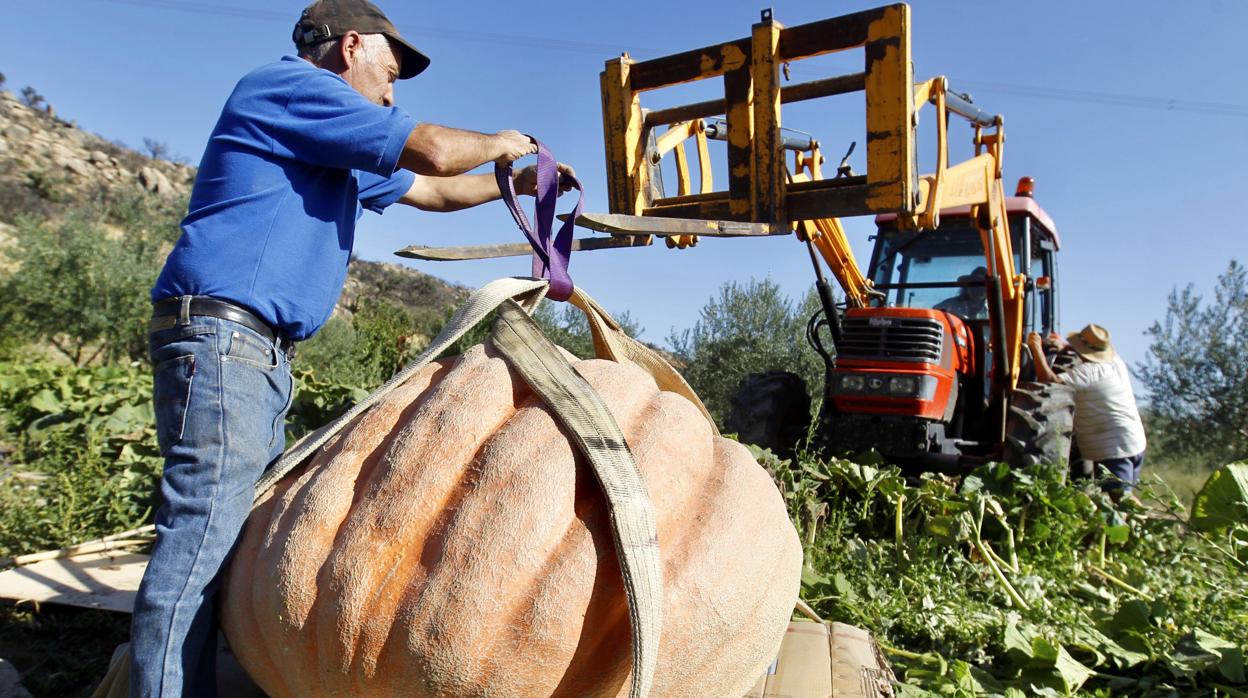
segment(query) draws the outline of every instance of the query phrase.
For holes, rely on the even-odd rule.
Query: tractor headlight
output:
[[[919,380],[914,376],[895,376],[890,379],[888,388],[890,394],[897,395],[913,396],[918,394]]]
[[[864,388],[865,384],[863,376],[850,374],[840,376],[840,388],[847,392],[861,392]]]

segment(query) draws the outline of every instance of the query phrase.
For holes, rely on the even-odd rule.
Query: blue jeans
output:
[[[1098,466],[1108,471],[1109,475],[1103,478],[1101,488],[1106,492],[1128,494],[1139,481],[1144,459],[1144,452],[1133,456],[1121,458],[1108,459],[1098,462]]]
[[[194,316],[177,319],[178,325],[150,333],[150,355],[154,370],[154,400],[159,448],[165,462],[161,485],[163,503],[156,515],[157,539],[135,603],[131,639],[133,696],[215,696],[216,595],[225,567],[251,509],[256,481],[284,450],[284,418],[290,404],[293,388],[288,359],[284,352],[244,325],[212,317]]]

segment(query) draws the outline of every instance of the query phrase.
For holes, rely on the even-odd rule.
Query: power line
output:
[[[405,24],[402,34],[440,39],[513,46],[591,54],[596,56],[615,55],[622,51],[620,46],[543,37],[463,30]],[[106,3],[227,17],[286,23],[293,27],[295,17],[289,13],[228,6],[189,0],[98,0]]]
[[[1042,100],[1100,104],[1106,106],[1204,114],[1248,119],[1248,105],[1229,103],[1199,101],[1152,95],[1133,95],[1096,91],[965,80],[958,80],[953,83],[955,88],[970,88],[980,91]],[[437,39],[589,54],[599,57],[619,55],[621,46],[542,37],[463,30],[414,25],[404,27],[404,33]],[[290,23],[292,18],[288,13],[230,6],[192,0],[96,0],[107,3],[254,20]],[[633,48],[634,53],[660,53],[656,50]],[[811,71],[793,69],[798,73]]]
[[[964,80],[950,81],[955,88],[966,87],[989,92],[1041,99],[1074,102],[1094,103],[1112,106],[1155,109],[1157,110],[1187,112],[1244,118],[1248,118],[1248,105],[1188,100],[1157,96],[1132,95],[1061,88],[1055,88]]]

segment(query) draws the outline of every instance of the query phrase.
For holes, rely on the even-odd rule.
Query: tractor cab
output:
[[[846,310],[842,322],[842,338],[826,389],[825,404],[832,411],[830,441],[838,450],[855,451],[884,446],[894,458],[921,458],[935,453],[951,456],[988,452],[996,442],[992,435],[994,350],[992,319],[993,287],[989,282],[984,239],[971,216],[970,206],[942,210],[938,229],[924,231],[902,230],[893,214],[877,215],[873,254],[865,273],[876,293],[868,306]],[[1023,332],[1057,332],[1056,257],[1059,241],[1052,220],[1030,196],[1030,179],[1020,181],[1019,195],[1005,199],[1016,271],[1027,277],[1024,295]]]
[[[967,323],[985,323],[989,318],[988,297],[984,282],[987,275],[983,239],[970,216],[969,206],[942,211],[940,228],[933,231],[899,230],[895,215],[885,214],[876,217],[878,231],[874,238],[875,244],[866,275],[880,294],[877,298],[878,307],[927,308],[951,312]],[[1053,221],[1030,195],[1030,178],[1024,178],[1018,189],[1023,195],[1006,198],[1006,205],[1016,270],[1028,278],[1023,328],[1045,334],[1056,331],[1059,323],[1055,292],[1056,272],[1055,254],[1060,244]]]

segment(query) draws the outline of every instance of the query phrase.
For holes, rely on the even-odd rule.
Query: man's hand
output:
[[[1044,344],[1045,348],[1054,353],[1062,351],[1070,345],[1062,335],[1051,332],[1045,337]]]
[[[514,176],[515,189],[517,193],[532,196],[537,196],[537,174],[535,165],[529,165],[518,171]],[[575,173],[572,167],[563,163],[558,163],[559,181],[559,194],[567,193],[572,187],[572,181],[575,177]]]
[[[1036,355],[1043,355],[1044,351],[1041,336],[1036,332],[1032,331],[1027,335],[1026,342],[1026,346],[1031,350],[1033,357]]]
[[[1060,381],[1049,365],[1043,347],[1043,341],[1040,335],[1034,331],[1029,333],[1026,340],[1026,344],[1031,353],[1037,380],[1042,382],[1053,383]]]
[[[505,130],[498,132],[495,136],[501,155],[494,160],[499,164],[506,165],[520,158],[537,152],[537,147],[531,138],[515,130]]]

